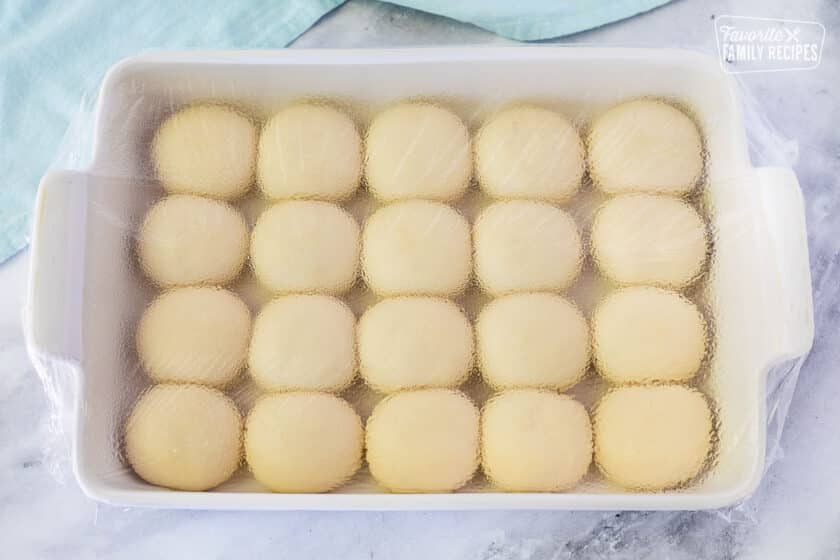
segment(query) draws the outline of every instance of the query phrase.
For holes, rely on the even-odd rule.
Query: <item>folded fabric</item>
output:
[[[509,38],[522,41],[530,41],[546,39],[568,35],[624,19],[666,4],[672,0],[516,0],[484,0],[479,2],[442,0],[386,0],[392,3],[470,23]]]
[[[78,0],[70,2],[59,0],[4,0],[0,5],[0,145],[5,146],[0,152],[0,263],[27,245],[30,216],[38,181],[55,158],[56,149],[84,94],[93,94],[108,68],[120,59],[151,48],[283,48],[344,0],[255,0],[244,2],[225,0],[183,0],[168,2],[161,0]],[[446,0],[391,0],[394,3],[472,23],[510,38],[521,40],[545,39],[581,31],[651,9],[669,0],[608,0],[600,2],[585,0],[496,0],[451,2]]]
[[[153,48],[275,48],[287,45],[343,0],[262,0],[242,2],[227,0],[130,1],[116,0],[3,0],[0,4],[0,146],[0,253],[0,263],[27,245],[30,227],[29,222],[38,181],[53,161],[65,130],[78,110],[83,94],[93,95],[108,68],[122,58]]]

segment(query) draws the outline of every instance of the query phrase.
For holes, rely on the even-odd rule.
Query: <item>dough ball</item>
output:
[[[416,198],[421,199],[447,201],[459,198],[468,187],[472,171],[472,157],[468,130],[461,120],[453,113],[434,104],[419,102],[406,102],[394,106],[377,115],[369,127],[367,135],[367,150],[366,173],[368,185],[374,195],[382,200],[391,201]]]
[[[358,224],[344,209],[331,203],[315,201],[289,201],[275,204],[262,213],[253,230],[251,240],[251,260],[256,276],[269,290],[280,293],[299,292],[317,292],[331,294],[341,294],[348,290],[356,280],[358,272],[360,233]]]
[[[232,380],[244,366],[247,355],[251,326],[251,314],[244,302],[227,290],[208,287],[185,287],[166,292],[156,298],[143,314],[138,325],[136,339],[139,359],[149,376],[157,382],[195,383],[222,387]]]
[[[658,381],[684,381],[694,376],[702,363],[706,347],[706,328],[704,318],[694,304],[675,292],[649,287],[631,287],[614,292],[598,305],[592,318],[594,363],[602,376],[614,383],[638,383]]]
[[[480,366],[484,379],[495,389],[540,387],[564,390],[578,382],[583,376],[589,361],[590,351],[589,332],[586,320],[576,306],[559,295],[539,293],[506,296],[493,301],[482,310],[477,319],[476,332]]]
[[[379,484],[395,492],[446,492],[455,490],[468,482],[478,466],[479,446],[479,411],[471,401],[460,392],[444,389],[430,389],[397,393],[388,396],[377,405],[367,423],[366,437],[367,459],[371,473]]]
[[[301,103],[283,109],[268,120],[261,133],[258,154],[258,184],[268,198],[279,199],[305,198],[338,201],[352,196],[359,184],[362,166],[362,145],[360,137],[352,118],[331,106]]]
[[[483,289],[493,295],[527,291],[562,291],[573,283],[581,268],[582,258],[581,238],[574,220],[564,211],[545,203],[529,201],[509,201],[492,204],[481,213],[474,226],[475,258],[476,276]]]
[[[181,110],[168,117],[159,128],[153,141],[152,156],[157,175],[165,190],[171,193],[187,193],[228,200],[240,197],[249,189],[253,181],[256,156],[257,127],[247,116],[231,107],[220,105],[195,105]]]
[[[497,114],[482,127],[477,135],[475,148],[477,176],[482,190],[496,198],[523,198],[562,202],[567,201],[578,191],[584,171],[584,147],[577,130],[561,113],[533,106],[521,106],[507,109]]]
[[[454,387],[464,381],[472,367],[474,349],[472,327],[463,312],[451,300],[423,297],[402,297],[383,300],[366,311],[359,322],[358,343],[361,373],[367,383],[381,392],[391,392],[405,389],[427,387]]]
[[[139,233],[138,254],[141,265],[148,276],[157,284],[164,287],[197,284],[225,284],[237,277],[243,267],[248,251],[248,228],[242,215],[228,204],[205,198],[187,195],[172,195],[161,200],[151,207],[146,216]]]
[[[246,420],[245,444],[246,460],[256,480],[274,492],[305,493],[326,492],[337,487],[354,475],[361,465],[363,438],[362,422],[351,406],[344,400],[333,395],[322,393],[301,392],[267,395],[258,400]]]
[[[703,395],[696,390],[676,385],[626,387],[613,390],[603,397],[593,414],[596,463],[607,478],[618,485],[635,490],[657,490],[675,487],[698,475],[710,451],[713,426],[711,412]]]
[[[601,272],[619,284],[644,284],[678,288],[685,287],[700,275],[706,256],[707,245],[705,224],[694,208],[678,198],[655,195],[635,194],[615,197],[604,204],[595,216],[591,233],[591,242],[594,259]]]
[[[382,296],[405,295],[434,295],[447,296],[461,292],[468,282],[471,271],[471,252],[470,229],[466,220],[450,206],[439,203],[415,200],[392,204],[382,208],[369,217],[364,228],[362,256],[365,278],[369,286],[373,291]]]
[[[229,479],[239,466],[241,455],[242,419],[233,401],[219,391],[198,385],[163,385],[154,386],[145,392],[136,403],[125,427],[125,449],[128,461],[136,474],[149,483],[178,490],[201,491],[215,487]]]
[[[642,99],[620,104],[608,110],[595,120],[588,135],[590,173],[597,186],[607,193],[647,192],[679,195],[689,192],[697,183],[703,169],[702,140],[696,125],[685,113],[662,101]]]
[[[592,455],[592,430],[586,408],[571,397],[543,390],[515,390],[501,393],[488,401],[482,412],[482,463],[484,472],[494,485],[506,491],[525,492],[548,492],[568,489],[578,483],[588,471]]]
[[[330,296],[314,295],[291,295],[277,298],[264,306],[255,320],[248,359],[250,373],[261,388],[270,391],[312,390],[337,391],[349,385],[355,373],[355,318],[351,310],[340,300]]]

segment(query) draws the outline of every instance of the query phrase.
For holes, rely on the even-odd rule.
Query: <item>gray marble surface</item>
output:
[[[771,464],[757,493],[739,507],[709,512],[655,513],[579,512],[317,513],[192,512],[119,509],[90,502],[81,492],[66,467],[44,453],[43,445],[50,431],[47,400],[26,355],[20,327],[28,258],[26,251],[0,268],[0,558],[223,558],[272,556],[286,558],[453,558],[464,559],[737,558],[830,560],[840,557],[840,378],[835,371],[840,360],[840,317],[837,264],[840,259],[840,54],[840,4],[835,0],[770,0],[708,1],[680,0],[646,15],[568,38],[569,42],[605,45],[687,46],[714,51],[713,15],[730,14],[822,21],[827,31],[822,63],[817,70],[744,75],[741,81],[759,109],[751,132],[755,165],[793,165],[800,179],[807,205],[817,336],[811,355],[774,383],[777,393],[791,397],[789,410],[777,409],[771,438],[786,417],[779,446],[772,451]],[[469,25],[377,2],[353,0],[322,20],[292,46],[297,47],[348,47],[504,43],[503,39]],[[774,125],[778,134],[768,135],[766,123]]]

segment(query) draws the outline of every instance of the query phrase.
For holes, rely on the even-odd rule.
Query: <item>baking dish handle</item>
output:
[[[811,280],[804,203],[798,180],[791,169],[778,167],[757,168],[760,187],[763,215],[769,248],[765,274],[774,290],[768,303],[771,324],[775,326],[771,347],[776,361],[782,361],[803,355],[810,350],[814,335],[814,327]]]
[[[37,196],[31,245],[28,302],[24,319],[30,351],[34,358],[49,358],[78,362],[81,354],[81,311],[83,287],[84,244],[88,177],[85,173],[61,170],[48,172],[41,181]]]

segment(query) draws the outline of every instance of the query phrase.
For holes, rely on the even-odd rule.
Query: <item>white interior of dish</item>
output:
[[[764,372],[779,350],[771,347],[774,339],[772,310],[765,304],[777,291],[767,277],[766,227],[755,193],[758,182],[747,155],[739,105],[727,77],[710,58],[689,52],[616,49],[513,48],[505,49],[424,49],[384,52],[296,52],[152,55],[126,62],[111,73],[102,90],[98,115],[94,162],[86,177],[84,287],[81,303],[81,376],[75,460],[76,473],[88,492],[102,499],[123,503],[217,507],[332,507],[331,498],[346,507],[434,507],[703,508],[730,502],[748,493],[760,478],[764,451]],[[594,469],[582,484],[570,492],[544,495],[496,494],[481,477],[456,494],[429,497],[383,494],[365,470],[335,494],[316,496],[257,494],[265,491],[244,471],[212,493],[192,494],[158,489],[142,481],[120,460],[118,435],[130,405],[147,384],[133,351],[133,331],[141,311],[154,293],[138,269],[134,255],[134,237],[148,205],[161,194],[151,177],[146,156],[148,141],[163,115],[185,104],[204,99],[232,101],[264,116],[292,100],[313,96],[330,98],[348,107],[363,127],[372,112],[395,100],[417,96],[437,99],[458,113],[473,129],[492,109],[514,101],[531,101],[560,110],[583,126],[592,114],[616,102],[639,96],[671,97],[691,108],[706,137],[708,156],[704,201],[714,232],[714,256],[700,297],[714,324],[716,346],[701,385],[716,403],[719,426],[715,463],[702,478],[688,488],[653,494],[632,493],[606,484]],[[570,208],[585,230],[586,217],[597,203],[596,195],[579,195]],[[592,372],[573,393],[590,405],[600,383]],[[584,280],[570,295],[588,312],[593,286]],[[347,395],[364,416],[371,405],[370,394],[356,387]],[[245,279],[237,285],[248,300],[257,301],[260,291]],[[479,197],[471,193],[462,208],[468,216]],[[245,401],[252,392],[243,385],[233,389]],[[365,296],[357,294],[351,303],[358,314]],[[365,213],[366,204],[356,203],[356,214]],[[360,499],[348,501],[339,494],[354,494]]]

